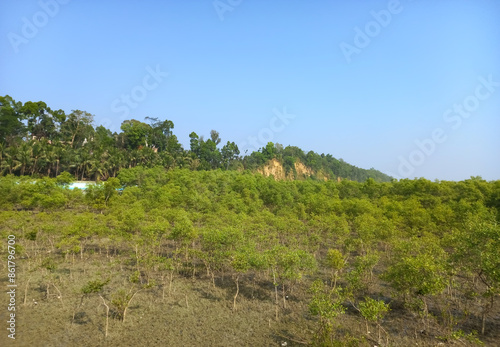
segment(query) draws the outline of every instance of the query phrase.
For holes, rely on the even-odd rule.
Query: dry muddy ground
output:
[[[317,318],[310,315],[308,309],[310,280],[306,278],[296,286],[286,302],[286,307],[280,306],[277,319],[274,298],[274,286],[261,278],[241,286],[237,302],[237,309],[233,312],[233,298],[236,286],[231,278],[217,279],[214,287],[210,278],[203,273],[198,273],[195,278],[178,274],[174,275],[170,292],[159,284],[138,292],[131,302],[124,323],[110,311],[106,338],[106,304],[110,305],[112,294],[118,288],[133,288],[129,280],[132,269],[123,266],[122,260],[117,259],[111,262],[104,257],[94,254],[84,261],[73,263],[69,260],[59,264],[53,272],[35,267],[31,270],[21,266],[18,275],[19,284],[16,299],[16,340],[7,338],[7,313],[8,297],[6,293],[1,295],[0,321],[3,326],[0,336],[0,346],[46,347],[139,346],[299,346],[310,345],[318,325]],[[388,334],[382,333],[382,344],[378,342],[376,326],[368,326],[371,333],[367,333],[365,322],[356,310],[348,306],[347,312],[338,318],[336,327],[339,337],[338,346],[460,346],[475,345],[465,340],[445,340],[437,338],[443,333],[437,325],[423,323],[420,317],[410,314],[398,301],[390,300],[391,310],[381,324]],[[491,313],[484,336],[478,335],[486,346],[500,346],[500,310],[495,306],[495,311]],[[92,278],[112,278],[101,293],[103,298],[96,294],[89,294],[82,299],[81,287]],[[470,329],[480,330],[480,317],[468,317]],[[375,283],[372,290],[380,295],[385,290],[383,285]],[[7,277],[2,277],[0,285],[7,289]],[[431,314],[434,308],[430,305]]]

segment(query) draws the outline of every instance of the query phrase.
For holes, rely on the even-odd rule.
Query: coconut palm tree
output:
[[[50,177],[55,165],[57,165],[58,160],[56,151],[54,146],[48,146],[45,148],[45,152],[43,157],[44,161],[44,167],[47,171],[47,175]],[[57,172],[56,175],[57,177]]]
[[[21,165],[20,161],[18,159],[17,161],[18,148],[15,146],[11,146],[7,148],[7,149],[4,153],[4,159],[2,163],[2,173],[7,172],[8,170],[9,174],[12,174],[18,170]]]
[[[31,142],[32,155],[33,163],[31,169],[31,175],[34,175],[35,173],[39,172],[39,162],[44,156],[46,147],[49,145],[47,140],[45,139],[40,140],[42,141],[35,141]]]
[[[26,170],[32,162],[32,153],[33,149],[32,147],[32,143],[24,142],[23,142],[19,148],[17,155],[17,159],[20,163],[21,170],[19,174],[24,175],[26,171]]]
[[[109,155],[107,162],[109,166],[109,172],[112,177],[116,177],[117,172],[122,168],[125,166],[125,162],[123,152],[115,147],[111,147],[108,151],[108,155]]]
[[[75,151],[77,158],[76,162],[77,168],[77,176],[79,172],[80,174],[81,180],[83,180],[85,176],[86,172],[88,174],[91,168],[92,164],[92,157],[88,150],[83,148],[80,148]]]
[[[61,160],[63,160],[64,156],[66,153],[66,147],[59,144],[57,144],[57,145],[53,147],[54,157],[56,165],[55,177],[59,175],[59,172]],[[69,166],[67,167],[68,171],[69,171]]]

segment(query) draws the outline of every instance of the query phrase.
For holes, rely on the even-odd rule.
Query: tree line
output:
[[[357,181],[364,181],[370,177],[379,182],[390,181],[390,177],[374,169],[365,170],[347,163],[328,154],[318,154],[312,151],[306,153],[298,147],[281,145],[270,142],[262,148],[247,155],[242,155],[236,143],[228,140],[224,145],[218,132],[212,129],[209,137],[205,138],[193,132],[189,134],[190,148],[185,150],[173,133],[174,123],[170,120],[163,120],[152,117],[146,117],[143,122],[134,119],[126,120],[120,125],[121,132],[112,132],[103,126],[94,126],[94,116],[86,111],[74,110],[68,114],[61,110],[51,109],[44,101],[19,103],[7,95],[0,98],[0,172],[4,174],[46,176],[55,177],[65,171],[70,173],[78,180],[104,180],[117,175],[120,169],[141,166],[150,168],[159,166],[170,169],[177,168],[187,168],[191,170],[255,170],[264,165],[271,159],[275,159],[282,163],[287,173],[291,173],[292,177],[297,177],[295,163],[300,162],[313,170],[313,178],[318,175],[332,179],[339,177]]]

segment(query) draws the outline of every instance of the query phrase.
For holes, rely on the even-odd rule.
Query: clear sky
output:
[[[189,134],[193,131],[208,138],[211,129],[218,130],[223,141],[235,141],[242,151],[257,149],[270,141],[332,155],[362,168],[375,168],[396,177],[423,177],[433,180],[460,180],[479,175],[488,180],[500,179],[500,2],[495,0],[392,1],[204,0],[180,1],[85,1],[69,0],[9,1],[0,2],[0,95],[10,95],[17,101],[45,101],[52,109],[83,110],[94,114],[96,125],[102,124],[117,132],[124,119],[144,120],[146,116],[173,120],[175,133],[185,148],[189,148]]]

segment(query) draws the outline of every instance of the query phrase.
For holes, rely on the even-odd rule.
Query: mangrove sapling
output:
[[[136,289],[134,292],[134,288],[130,288],[128,292],[123,289],[119,290],[112,295],[112,299],[111,304],[115,309],[118,317],[123,322],[125,322],[128,309],[132,300],[136,294],[143,290],[145,288]]]
[[[273,284],[275,288],[276,315],[276,319],[278,319],[278,287],[282,285],[282,296],[284,309],[286,306],[286,296],[285,285],[290,285],[291,282],[301,279],[303,272],[310,272],[317,266],[314,257],[308,252],[298,249],[290,249],[282,245],[278,245],[266,252],[267,258],[267,262],[273,276]]]
[[[157,259],[159,264],[157,269],[161,272],[162,294],[162,301],[166,300],[165,299],[166,280],[167,276],[165,275],[164,271],[168,271],[168,296],[171,296],[172,284],[173,280],[173,276],[175,269],[173,260],[174,259],[161,256],[160,255]]]
[[[398,255],[388,269],[384,276],[399,293],[403,295],[405,302],[410,304],[410,308],[417,311],[421,316],[424,327],[428,330],[430,321],[433,317],[429,312],[429,299],[441,294],[446,289],[449,276],[447,269],[447,255],[445,251],[439,244],[433,235],[426,235],[425,237],[419,238],[415,238],[410,241],[404,241],[399,246]]]
[[[388,344],[388,334],[386,330],[381,326],[381,321],[386,314],[388,313],[389,309],[389,305],[384,303],[382,300],[375,300],[371,298],[366,297],[364,301],[359,303],[359,307],[360,308],[356,307],[359,311],[365,320],[367,331],[369,334],[368,321],[373,322],[377,325],[378,331],[378,342],[381,343],[381,329],[387,334],[386,344]]]
[[[176,242],[176,247],[183,249],[186,263],[189,261],[189,245],[193,243],[197,239],[198,235],[198,230],[194,228],[193,224],[188,215],[184,210],[176,209],[171,212],[172,215],[170,219],[173,221],[173,226],[169,238]]]
[[[243,234],[241,230],[234,228],[225,228],[221,229],[215,228],[210,228],[203,231],[201,235],[201,245],[202,249],[198,252],[199,256],[203,261],[207,270],[207,273],[211,273],[212,284],[215,288],[215,273],[217,272],[221,274],[222,282],[224,275],[224,269],[231,260],[232,253],[238,246],[243,239]]]
[[[481,333],[484,334],[486,325],[486,317],[493,307],[495,302],[495,298],[500,294],[500,257],[500,226],[496,221],[494,215],[486,214],[486,216],[468,216],[462,228],[454,232],[452,239],[452,244],[454,248],[454,252],[451,257],[453,264],[463,270],[468,276],[468,285],[472,291],[472,297],[476,299],[480,307],[481,325]]]
[[[234,275],[234,279],[236,286],[236,292],[234,296],[233,303],[233,311],[237,310],[236,309],[236,300],[239,293],[239,282],[240,276],[246,272],[250,269],[250,264],[248,260],[248,256],[245,251],[241,251],[243,252],[238,252],[232,257],[231,262],[231,268],[237,273]]]
[[[73,323],[75,318],[76,310],[83,305],[83,301],[85,297],[90,295],[92,294],[99,293],[103,290],[104,286],[108,284],[110,280],[109,277],[108,279],[103,281],[98,279],[96,280],[92,280],[86,283],[80,290],[82,294],[81,299],[79,305],[75,307],[72,318],[72,325]]]
[[[343,256],[342,252],[336,249],[328,249],[327,256],[325,262],[326,266],[332,270],[331,279],[331,285],[334,289],[336,286],[339,275],[342,271],[347,263],[347,258]]]
[[[309,312],[313,315],[319,317],[319,326],[315,334],[315,340],[319,346],[332,346],[334,341],[335,319],[346,312],[346,307],[342,303],[344,299],[344,296],[341,288],[335,288],[333,289],[324,284],[322,280],[315,280],[308,291],[312,294],[312,298],[309,304]]]
[[[249,248],[253,251],[250,253],[249,262],[251,267],[254,272],[252,279],[252,298],[254,298],[254,293],[256,289],[256,285],[260,280],[262,271],[263,273],[268,267],[266,255],[262,253],[257,251],[257,248],[255,244],[251,244]]]

